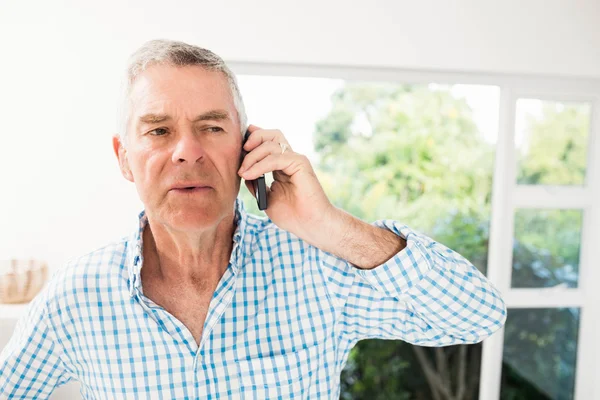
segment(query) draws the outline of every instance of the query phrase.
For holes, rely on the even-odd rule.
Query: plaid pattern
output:
[[[143,211],[138,215],[137,227],[132,235],[69,262],[55,274],[43,291],[32,301],[27,314],[21,318],[11,339],[0,355],[0,398],[46,398],[58,386],[72,379],[81,382],[81,395],[87,399],[205,399],[339,398],[341,373],[351,349],[360,339],[375,338],[404,341],[425,346],[436,346],[479,342],[502,326],[506,317],[505,305],[498,291],[474,266],[457,253],[393,220],[377,220],[374,225],[387,229],[407,239],[408,246],[385,263],[371,270],[360,270],[348,262],[320,250],[274,225],[269,219],[247,214],[239,197],[235,204],[237,225],[230,262],[214,293],[206,319],[200,346],[181,322],[143,295],[139,273],[143,262],[141,235],[148,219]]]

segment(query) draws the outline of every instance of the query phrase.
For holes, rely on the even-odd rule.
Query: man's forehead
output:
[[[225,76],[217,71],[206,71],[199,67],[188,68],[184,67],[172,67],[160,68],[150,67],[153,69],[143,72],[133,84],[130,99],[130,103],[134,118],[138,122],[148,123],[164,115],[175,118],[175,114],[195,114],[187,116],[191,118],[203,116],[203,119],[223,120],[227,119],[234,120],[235,106]]]
[[[161,95],[159,96],[148,96],[140,98],[136,102],[133,98],[131,104],[132,115],[135,121],[150,123],[162,115],[166,115],[173,118],[184,116],[191,118],[197,115],[205,115],[215,120],[234,119],[236,113],[234,104],[226,98],[211,96],[205,98],[201,98],[194,96],[182,99],[175,99],[168,96]]]
[[[131,92],[137,92],[141,94],[146,94],[149,92],[173,92],[176,90],[187,92],[198,92],[202,93],[213,92],[229,92],[229,85],[226,77],[221,71],[211,71],[199,66],[181,66],[159,65],[154,65],[149,67],[139,75],[132,84],[132,88]]]

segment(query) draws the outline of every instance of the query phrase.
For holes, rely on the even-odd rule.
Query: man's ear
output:
[[[113,149],[118,160],[120,170],[123,176],[129,181],[134,182],[134,178],[128,163],[127,155],[127,151],[121,140],[120,135],[114,135],[112,139],[113,145]]]

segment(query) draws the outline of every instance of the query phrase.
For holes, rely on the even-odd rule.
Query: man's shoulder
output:
[[[86,277],[90,276],[95,278],[98,275],[104,275],[126,267],[127,248],[129,245],[128,237],[124,237],[104,245],[91,251],[68,260],[63,269],[66,275]]]
[[[281,228],[274,223],[270,218],[257,216],[252,214],[248,214],[246,236],[249,240],[253,249],[261,248],[264,249],[269,248],[290,251],[290,250],[303,251],[313,246],[294,234]]]
[[[127,284],[127,259],[128,237],[123,237],[82,255],[71,258],[53,274],[48,284],[50,299],[58,300],[70,297],[76,299],[77,295],[83,292],[111,290]]]

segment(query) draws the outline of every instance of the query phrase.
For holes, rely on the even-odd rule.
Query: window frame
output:
[[[492,196],[487,276],[502,293],[508,308],[551,308],[580,307],[574,399],[582,400],[600,397],[600,358],[600,348],[594,339],[600,336],[600,291],[593,286],[600,281],[600,265],[594,259],[594,243],[600,243],[600,79],[450,71],[431,71],[391,68],[240,62],[232,61],[227,63],[236,74],[328,78],[352,81],[385,82],[405,84],[466,84],[495,86],[500,88],[499,127],[496,148]],[[530,98],[561,102],[586,102],[591,104],[591,117],[588,145],[586,177],[583,186],[518,185],[516,179],[515,117],[517,99]],[[556,288],[510,289],[512,269],[512,247],[514,224],[514,211],[519,208],[577,208],[583,211],[578,288]],[[504,327],[483,343],[479,399],[499,400],[504,340]]]

